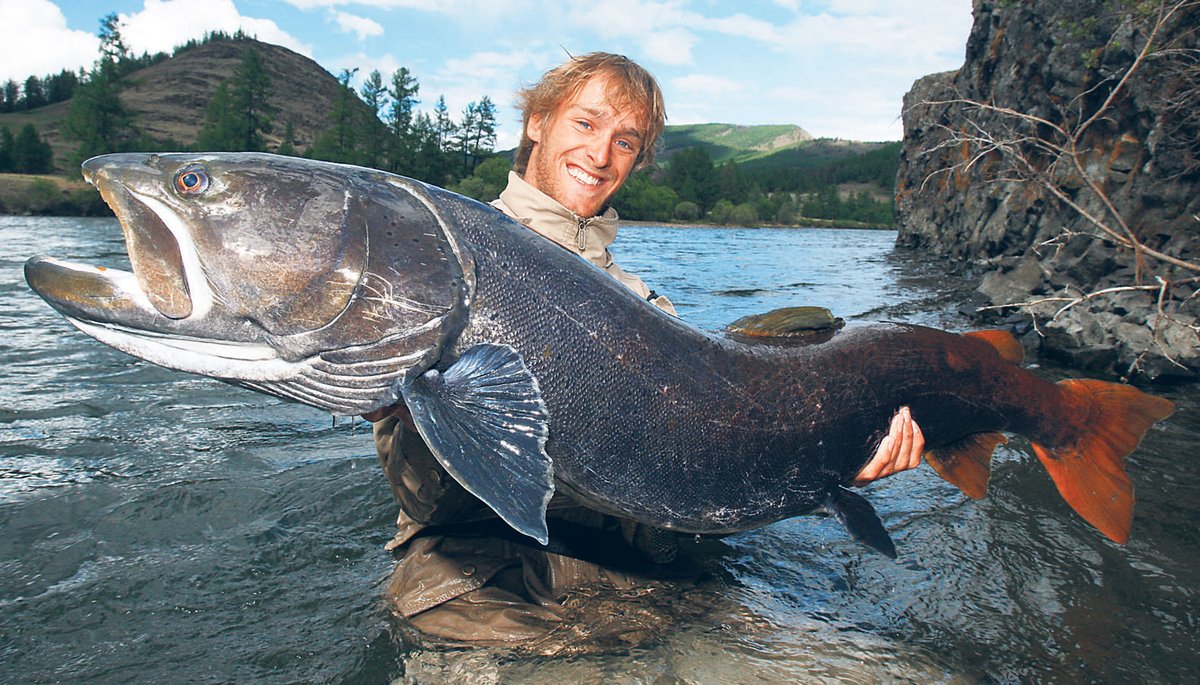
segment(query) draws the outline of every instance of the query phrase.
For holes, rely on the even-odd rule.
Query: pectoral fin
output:
[[[837,488],[826,501],[822,509],[841,523],[855,540],[891,558],[896,558],[896,550],[893,542],[871,504],[864,497],[844,488]]]
[[[401,390],[419,433],[448,473],[516,530],[546,545],[548,540],[545,512],[554,490],[552,462],[544,451],[549,417],[536,380],[514,348],[503,345],[483,344],[471,348],[443,374],[433,369],[407,383]]]

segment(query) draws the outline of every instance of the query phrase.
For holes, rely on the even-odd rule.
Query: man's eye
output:
[[[636,150],[635,146],[628,142],[629,141],[619,140],[616,144],[627,150],[632,152]]]
[[[588,130],[591,130],[592,128],[591,124],[589,122],[582,120],[580,120],[577,122],[579,126]]]

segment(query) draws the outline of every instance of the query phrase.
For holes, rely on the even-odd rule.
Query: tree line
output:
[[[282,142],[271,150],[266,136],[278,129],[280,115],[270,103],[271,82],[258,51],[248,45],[229,79],[220,85],[209,104],[197,144],[197,148],[233,151],[268,151],[377,168],[448,187],[471,174],[480,162],[492,156],[496,138],[496,107],[487,95],[467,105],[458,119],[452,117],[443,97],[439,97],[432,112],[418,111],[420,84],[407,67],[398,68],[386,82],[381,72],[372,70],[357,91],[350,85],[358,69],[342,70],[326,126],[303,151],[296,149],[291,122],[285,120],[280,136]]]
[[[894,225],[894,209],[892,200],[878,200],[865,191],[842,194],[837,184],[853,181],[871,184],[879,173],[887,179],[882,188],[893,188],[898,157],[898,144],[887,176],[887,156],[881,155],[865,163],[856,160],[876,154],[861,155],[857,158],[829,160],[802,168],[789,169],[787,176],[739,164],[731,160],[716,165],[704,147],[698,146],[682,149],[671,155],[663,167],[641,171],[631,177],[613,200],[613,205],[625,219],[649,221],[703,221],[717,224],[748,226],[762,224],[795,225],[811,219],[852,221],[875,225]],[[882,161],[884,170],[877,173],[873,168]]]
[[[418,111],[420,84],[411,70],[401,66],[387,79],[377,70],[370,72],[356,91],[351,84],[358,70],[342,70],[325,128],[303,149],[297,149],[292,122],[270,104],[272,82],[258,50],[248,44],[229,78],[220,84],[210,101],[195,145],[149,138],[139,131],[133,116],[120,102],[121,76],[168,57],[163,53],[133,57],[124,42],[115,13],[101,20],[99,60],[70,85],[71,104],[62,128],[63,135],[76,143],[71,165],[105,152],[181,149],[272,152],[377,168],[426,181],[484,201],[492,200],[503,190],[511,161],[496,154],[496,106],[487,96],[469,104],[457,119],[451,115],[443,97],[438,97],[431,111]],[[717,165],[702,146],[677,150],[660,166],[633,174],[612,202],[621,215],[630,220],[793,225],[808,219],[848,220],[878,225],[894,225],[892,201],[879,201],[866,192],[840,193],[836,185],[850,181],[873,182],[884,188],[893,188],[899,153],[899,143],[862,155],[821,160],[784,161],[745,167],[730,160]],[[46,173],[52,172],[49,148],[30,125],[14,136],[0,129],[0,170]],[[250,40],[240,31],[232,35],[215,32],[177,47],[174,55],[213,40]],[[12,101],[27,104],[33,87]]]

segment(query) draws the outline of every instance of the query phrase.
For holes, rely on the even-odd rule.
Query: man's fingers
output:
[[[882,440],[874,456],[855,476],[855,484],[864,484],[882,477],[886,468],[896,459],[896,421],[893,419],[892,430]]]
[[[886,475],[891,475],[907,468],[913,444],[913,424],[908,407],[902,407],[893,420],[893,431],[897,430],[895,425],[899,422],[899,446],[893,455],[893,459],[886,471]]]
[[[894,415],[889,428],[889,434],[884,437],[871,461],[856,474],[853,484],[860,485],[919,466],[924,450],[924,437],[916,423],[912,418],[908,407],[903,407]]]
[[[919,426],[915,420],[910,420],[913,437],[911,449],[909,456],[908,469],[916,468],[920,465],[922,457],[924,453],[924,436]]]

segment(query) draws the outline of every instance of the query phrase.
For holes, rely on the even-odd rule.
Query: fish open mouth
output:
[[[139,194],[107,178],[103,166],[89,161],[83,165],[83,177],[96,188],[117,217],[122,227],[134,276],[147,301],[162,315],[171,319],[182,319],[202,312],[211,302],[201,275],[189,232],[183,222],[160,200]],[[199,289],[192,287],[197,280],[201,281]]]

